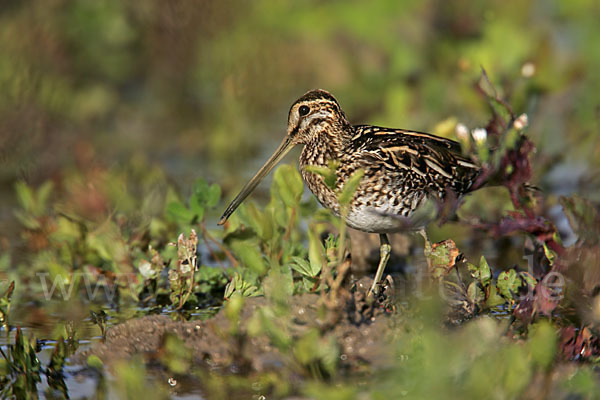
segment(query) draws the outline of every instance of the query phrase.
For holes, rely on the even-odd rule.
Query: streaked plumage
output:
[[[400,229],[399,221],[389,216],[400,216],[410,218],[428,198],[444,198],[450,189],[457,197],[469,192],[481,169],[469,159],[462,155],[459,143],[451,140],[420,132],[365,125],[351,125],[335,98],[328,91],[314,90],[307,93],[296,101],[289,110],[287,135],[274,154],[248,183],[225,211],[219,223],[223,223],[259,182],[294,145],[303,143],[304,147],[300,157],[301,176],[322,205],[340,216],[340,209],[335,192],[343,187],[349,177],[359,169],[363,169],[364,176],[351,202],[346,222],[350,227],[367,232],[379,233],[382,241],[382,258],[376,279],[380,278],[387,261],[383,246],[390,247],[385,234]],[[307,170],[307,166],[328,167],[333,160],[338,161],[336,189],[332,190],[326,185],[322,176]]]
[[[359,169],[363,169],[365,174],[351,204],[347,222],[349,226],[366,232],[383,233],[399,230],[399,223],[385,215],[397,215],[409,218],[416,209],[426,201],[428,197],[444,198],[447,190],[452,190],[457,196],[468,192],[480,169],[469,160],[460,154],[460,145],[456,142],[424,133],[397,129],[392,129],[366,125],[351,126],[343,134],[350,136],[350,140],[344,145],[336,148],[333,143],[315,142],[306,145],[300,158],[300,164],[303,177],[309,187],[323,205],[339,215],[339,207],[335,193],[326,187],[321,176],[306,171],[304,167],[308,165],[316,165],[325,166],[332,157],[341,163],[337,171],[337,189],[343,187],[346,179]]]

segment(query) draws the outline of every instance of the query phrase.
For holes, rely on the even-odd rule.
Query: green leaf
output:
[[[506,300],[498,294],[498,292],[497,287],[493,284],[492,283],[489,287],[489,295],[485,303],[486,307],[490,308],[498,306],[506,303]]]
[[[245,241],[233,241],[231,244],[231,248],[233,249],[234,253],[240,260],[245,266],[258,275],[261,276],[265,274],[267,270],[267,266],[260,252],[254,244],[249,243]]]
[[[267,212],[262,212],[256,207],[254,203],[250,202],[246,207],[246,214],[248,218],[248,223],[257,233],[261,240],[265,241],[269,241],[273,237],[274,229],[273,225],[273,221],[270,216]]]
[[[485,295],[483,291],[479,285],[478,282],[472,281],[469,285],[467,289],[467,295],[470,301],[474,304],[479,304],[485,300]]]
[[[594,399],[600,391],[600,384],[592,366],[581,366],[565,381],[565,386],[571,391],[578,394],[584,398]]]
[[[242,296],[247,297],[261,295],[263,291],[257,287],[254,281],[257,279],[251,281],[243,276],[239,273],[235,272],[230,282],[226,285],[224,295],[225,298],[230,298],[236,293]]]
[[[294,354],[296,358],[301,364],[306,365],[314,361],[317,361],[320,355],[320,337],[319,332],[316,328],[312,328],[298,340],[296,342],[294,348]]]
[[[221,188],[220,186],[216,184],[212,184],[208,189],[206,200],[206,207],[207,207],[211,208],[216,206],[219,202],[221,195]]]
[[[265,206],[265,217],[272,221],[273,230],[274,230],[273,234],[274,236],[286,230],[289,225],[291,214],[290,209],[286,206],[278,195],[274,195],[271,200],[272,200],[266,208]]]
[[[57,222],[56,229],[50,236],[53,240],[55,240],[68,243],[74,245],[80,240],[81,234],[82,226],[75,222],[65,217],[59,217],[56,222]]]
[[[95,369],[100,370],[104,369],[103,368],[103,363],[100,358],[96,355],[89,355],[86,361],[88,366]]]
[[[194,184],[192,193],[196,194],[203,195],[207,192],[208,188],[208,183],[202,178],[200,178],[196,180]]]
[[[269,300],[273,306],[273,310],[279,315],[285,315],[290,312],[289,307],[290,307],[289,300],[293,294],[294,288],[293,278],[291,268],[287,267],[277,268],[279,267],[272,267],[269,271],[262,283],[265,295]]]
[[[300,288],[299,292],[311,292],[315,287],[319,281],[319,278],[313,278],[305,276],[303,276],[301,282],[299,282],[299,288]]]
[[[519,275],[524,282],[528,285],[533,288],[534,287],[537,285],[537,280],[529,273],[524,271],[520,271],[522,272],[519,272]]]
[[[166,208],[166,212],[168,217],[172,220],[179,223],[186,224],[190,223],[194,217],[195,214],[187,208],[181,202],[175,201],[168,204]]]
[[[313,277],[317,275],[321,270],[325,259],[324,248],[322,243],[317,237],[314,232],[310,230],[308,231],[309,243],[309,259],[310,269],[311,273],[309,275]]]
[[[334,191],[336,187],[337,177],[336,171],[339,166],[339,162],[333,160],[327,167],[323,166],[308,165],[304,167],[305,171],[317,174],[323,177],[324,182],[328,188]]]
[[[359,169],[353,173],[351,177],[347,180],[340,192],[338,196],[338,200],[340,205],[344,206],[349,204],[353,197],[364,175],[364,169]]]
[[[204,179],[200,178],[194,184],[192,196],[196,197],[197,204],[202,206],[203,208],[206,207],[211,208],[217,205],[220,199],[221,193],[221,189],[219,185],[215,184],[209,185]]]
[[[239,323],[240,317],[244,304],[244,298],[241,296],[232,296],[225,304],[224,311],[225,317],[229,320],[232,332],[237,332],[237,328]]]
[[[433,277],[438,278],[448,275],[456,266],[456,260],[460,253],[454,241],[449,239],[433,245],[428,257],[432,268],[431,272]]]
[[[473,264],[469,262],[468,264],[467,262],[467,268],[473,278],[479,280],[479,275],[480,277],[479,270],[479,266]]]
[[[290,264],[291,268],[299,273],[303,276],[307,276],[312,277],[310,265],[308,261],[302,258],[295,256],[291,258],[293,262]]]
[[[518,275],[514,269],[509,270],[501,272],[497,280],[497,286],[499,291],[501,295],[507,299],[512,300],[513,298],[513,294],[516,294],[518,289],[521,284],[520,278],[518,280]]]
[[[65,359],[67,356],[66,348],[64,340],[61,336],[60,339],[57,341],[48,366],[48,370],[54,373],[62,373],[65,363]]]
[[[480,280],[482,284],[484,287],[488,285],[491,281],[492,277],[491,270],[484,256],[482,254],[480,261]]]
[[[279,196],[286,206],[291,208],[298,205],[304,189],[302,178],[294,166],[284,164],[277,168],[274,174],[274,177],[272,189],[272,194]]]
[[[477,269],[476,275],[473,275],[473,277],[479,280],[484,287],[488,286],[491,281],[492,276],[490,267],[486,260],[483,254],[480,259],[479,267]]]
[[[339,359],[339,347],[333,335],[322,337],[316,328],[312,328],[301,337],[294,344],[293,352],[297,360],[303,365],[308,366],[319,361],[325,369],[330,373],[334,371]]]
[[[532,358],[536,364],[545,369],[549,368],[555,357],[557,349],[557,334],[555,328],[547,321],[542,320],[534,325],[530,329],[530,336],[529,347]]]
[[[198,222],[202,220],[204,216],[204,206],[198,194],[192,194],[194,195],[190,196],[189,202],[190,212],[195,215],[191,218],[197,218]]]
[[[20,181],[15,184],[15,189],[18,201],[20,206],[27,212],[33,212],[35,208],[35,201],[32,189],[23,181]]]
[[[544,253],[549,262],[550,267],[551,266],[554,265],[556,258],[556,253],[549,248],[546,243],[543,243],[543,247]]]
[[[263,307],[258,309],[248,323],[248,333],[252,336],[256,336],[264,332],[270,339],[272,344],[284,354],[285,354],[289,351],[290,347],[294,342],[287,328],[286,324],[282,324],[280,316],[277,316],[271,307]]]
[[[41,224],[39,220],[32,215],[22,210],[15,210],[14,213],[15,216],[24,227],[31,230],[35,230],[41,228]]]
[[[530,362],[526,353],[516,346],[506,348],[502,355],[505,357],[506,363],[511,367],[505,367],[502,382],[504,393],[507,393],[507,398],[518,398],[517,394],[522,392],[531,378],[530,378],[532,371],[530,366]]]
[[[53,185],[51,181],[46,181],[38,188],[37,193],[37,208],[36,212],[40,214],[46,209],[48,200],[53,188]]]
[[[316,264],[314,265],[305,259],[300,257],[295,256],[291,258],[293,262],[290,265],[291,268],[300,273],[303,277],[307,277],[314,278],[318,276],[321,270],[321,264]]]
[[[521,135],[521,132],[520,132],[513,127],[506,132],[504,139],[504,144],[506,149],[514,149]]]

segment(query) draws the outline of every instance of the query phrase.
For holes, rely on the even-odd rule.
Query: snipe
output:
[[[342,188],[349,177],[360,168],[365,172],[351,202],[345,220],[348,226],[365,232],[378,233],[380,237],[380,260],[371,292],[375,292],[378,283],[381,279],[391,250],[387,234],[404,228],[394,216],[410,219],[429,198],[444,199],[450,191],[456,196],[461,196],[470,190],[481,169],[469,159],[462,155],[459,143],[430,134],[402,129],[393,129],[367,125],[350,125],[337,100],[328,91],[314,90],[307,93],[294,102],[289,111],[287,133],[279,147],[252,179],[247,183],[225,211],[218,224],[222,225],[235,210],[279,161],[297,144],[305,145],[300,157],[300,166],[303,179],[322,205],[340,216],[340,207],[335,192],[326,185],[322,176],[308,171],[305,166],[328,166],[333,160],[338,161],[336,189]]]

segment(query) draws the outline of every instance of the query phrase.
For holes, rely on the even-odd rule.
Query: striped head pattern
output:
[[[287,134],[294,144],[306,144],[314,140],[318,139],[319,135],[325,134],[336,136],[346,131],[350,125],[344,113],[336,99],[329,92],[322,90],[312,90],[307,93],[294,102],[290,109],[288,116],[288,123]]]

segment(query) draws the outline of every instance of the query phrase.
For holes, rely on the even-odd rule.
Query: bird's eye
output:
[[[304,116],[308,114],[310,112],[310,108],[308,106],[304,105],[302,105],[299,109],[299,114],[300,116]]]

